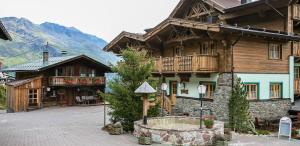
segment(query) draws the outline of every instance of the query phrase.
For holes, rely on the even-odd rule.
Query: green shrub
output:
[[[214,123],[214,120],[210,119],[205,119],[204,121],[204,125],[208,128],[209,128],[213,127]]]
[[[6,91],[5,86],[0,85],[0,109],[6,109]]]
[[[261,130],[257,129],[257,131],[256,129],[257,135],[270,135],[270,132],[266,130]]]
[[[103,94],[104,99],[110,103],[110,108],[113,110],[109,113],[112,122],[117,122],[117,121],[121,122],[125,131],[133,131],[134,127],[133,126],[135,121],[142,119],[143,109],[143,103],[141,99],[141,95],[134,94],[134,92],[145,80],[151,85],[155,84],[156,81],[150,80],[151,74],[153,70],[154,64],[152,59],[147,57],[147,52],[142,50],[141,52],[131,48],[122,51],[123,60],[119,62],[116,66],[112,66],[112,71],[118,74],[119,76],[112,81],[107,84],[111,90],[111,94]],[[149,111],[149,117],[158,115],[159,111],[158,110],[159,105],[152,107]]]

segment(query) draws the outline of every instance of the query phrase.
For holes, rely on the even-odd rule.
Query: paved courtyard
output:
[[[130,135],[112,136],[101,130],[103,126],[103,106],[93,106],[91,107],[60,107],[46,108],[39,110],[29,112],[5,114],[0,114],[0,146],[137,146],[137,139]],[[284,140],[277,140],[277,138],[256,137],[250,136],[234,136],[234,140],[229,145],[236,146],[300,146],[300,141],[295,140],[291,142]]]

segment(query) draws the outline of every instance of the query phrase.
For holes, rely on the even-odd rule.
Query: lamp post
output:
[[[203,119],[202,121],[203,113],[203,102],[202,104],[203,99],[203,95],[205,95],[206,91],[206,86],[205,85],[201,85],[199,82],[198,90],[200,103],[200,129],[202,129],[202,123]]]
[[[161,87],[162,93],[162,97],[163,101],[161,109],[161,116],[164,116],[164,112],[165,98],[165,93],[168,87],[169,86],[165,83],[162,83]]]

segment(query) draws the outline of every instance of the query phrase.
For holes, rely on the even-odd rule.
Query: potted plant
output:
[[[205,127],[209,129],[213,128],[214,122],[214,120],[212,119],[205,119],[204,122]]]
[[[123,127],[120,122],[116,122],[118,123],[112,124],[109,128],[108,126],[108,131],[110,135],[119,135],[123,134]]]
[[[139,137],[138,139],[138,143],[142,145],[151,145],[152,143],[152,136],[151,132],[147,131],[148,132],[142,132]]]

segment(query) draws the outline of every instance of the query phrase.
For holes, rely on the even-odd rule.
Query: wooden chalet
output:
[[[6,85],[7,89],[7,103],[10,110],[14,112],[25,111],[31,109],[54,105],[67,105],[69,106],[77,104],[81,104],[85,102],[90,103],[94,103],[98,102],[97,91],[101,91],[104,92],[105,84],[105,73],[110,71],[110,68],[106,65],[85,55],[56,57],[48,57],[48,53],[44,51],[43,59],[15,66],[10,68],[4,69],[5,72],[16,72],[16,81],[7,83]]]
[[[173,108],[164,107],[171,113],[171,109],[176,109],[180,112],[187,112],[193,115],[198,115],[198,102],[199,96],[197,90],[199,84],[206,84],[207,90],[205,97],[206,101],[205,106],[213,110],[214,114],[220,119],[226,120],[228,113],[227,103],[231,92],[232,80],[233,77],[239,77],[245,85],[247,96],[250,102],[250,109],[253,117],[268,118],[272,119],[286,115],[291,106],[294,101],[294,92],[297,96],[300,92],[300,55],[299,46],[300,37],[298,34],[300,31],[300,4],[298,0],[259,0],[255,1],[247,0],[181,0],[168,18],[153,28],[145,30],[145,34],[139,34],[123,32],[108,44],[105,48],[106,51],[111,51],[117,54],[128,46],[139,49],[145,49],[149,51],[149,55],[155,58],[155,70],[152,72],[154,77],[164,78],[169,86],[167,102],[173,103],[172,99],[176,99],[176,104],[166,104],[175,107]]]

